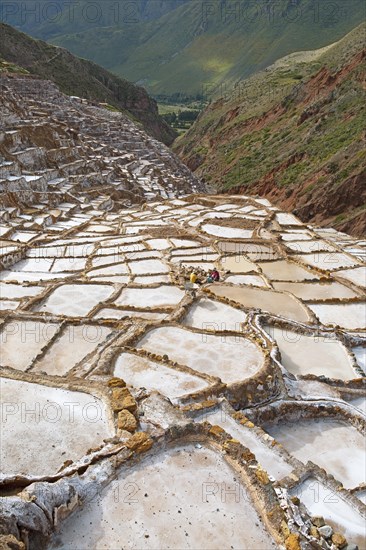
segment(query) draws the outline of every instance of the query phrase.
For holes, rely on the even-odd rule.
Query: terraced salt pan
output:
[[[117,263],[107,267],[96,268],[88,271],[88,277],[104,276],[113,275],[125,274],[129,274],[128,268],[126,263]]]
[[[292,454],[304,463],[309,460],[315,463],[339,480],[347,488],[353,488],[365,481],[366,469],[366,461],[364,437],[351,425],[339,420],[316,418],[304,420],[299,420],[293,423],[281,422],[274,426],[269,426],[265,429]]]
[[[258,263],[263,272],[269,279],[281,281],[301,281],[305,280],[320,279],[317,275],[294,263],[286,260],[278,260],[278,261]]]
[[[127,276],[120,276],[110,275],[104,276],[92,277],[93,272],[89,272],[88,276],[92,281],[93,282],[98,282],[114,284],[128,284],[130,280],[130,277],[126,275]]]
[[[198,328],[204,330],[215,330],[222,331],[227,330],[242,332],[242,324],[246,321],[247,315],[242,311],[236,309],[223,303],[206,298],[201,298],[199,301],[192,305],[187,315],[184,320],[185,325]]]
[[[286,317],[295,321],[304,322],[309,322],[310,317],[305,308],[298,300],[290,295],[280,293],[273,291],[253,288],[249,288],[219,284],[209,285],[209,289],[217,296],[225,297],[241,304],[247,308],[252,308],[261,309],[270,313]]]
[[[241,256],[246,255],[250,259],[254,261],[264,261],[277,258],[277,254],[275,250],[270,246],[257,243],[243,242],[219,241],[217,244],[218,248],[224,253],[230,253],[234,252],[236,255]]]
[[[104,308],[94,315],[94,319],[115,319],[134,318],[136,317],[149,320],[157,320],[157,321],[165,319],[167,316],[167,314],[154,312],[140,311],[132,311],[119,309],[109,308]]]
[[[275,545],[263,526],[244,484],[221,455],[206,447],[198,448],[188,445],[166,450],[163,454],[146,458],[134,467],[122,472],[99,496],[67,520],[51,545],[53,550],[64,550],[77,547],[78,550],[121,548],[137,548],[141,550],[165,548],[212,550],[222,549],[275,550]],[[132,486],[134,493],[129,497]],[[116,490],[120,496],[116,499]]]
[[[362,288],[366,288],[366,267],[362,266],[363,267],[357,267],[352,269],[341,270],[331,274],[345,279],[348,280]]]
[[[82,457],[88,449],[100,445],[105,437],[113,436],[113,428],[109,421],[107,408],[103,402],[90,394],[49,387],[22,381],[0,378],[2,400],[7,405],[2,408],[2,442],[0,450],[2,473],[6,475],[25,474],[34,476],[52,474],[56,473],[66,459],[76,460]]]
[[[22,260],[13,265],[12,268],[13,271],[26,272],[43,272],[43,271],[47,272],[50,270],[52,263],[52,259],[42,258],[30,258],[28,259]]]
[[[71,258],[56,259],[52,266],[51,273],[57,272],[80,271],[85,268],[86,260],[85,258],[75,258],[71,257]]]
[[[362,368],[366,375],[366,347],[358,346],[352,348],[352,352],[353,352],[356,358],[358,365]]]
[[[152,284],[161,283],[169,283],[170,279],[168,275],[153,275],[149,276],[135,276],[134,280],[134,284],[148,285]]]
[[[0,362],[1,366],[7,366],[24,371],[29,367],[32,361],[50,341],[58,329],[59,325],[52,323],[46,323],[35,321],[12,320],[4,324],[1,329],[0,338],[1,349],[0,350]]]
[[[121,254],[111,254],[113,255],[109,255],[103,256],[104,255],[95,256],[92,260],[92,267],[94,268],[112,264],[120,263],[124,261],[124,256]]]
[[[336,282],[328,283],[303,283],[299,282],[295,283],[289,282],[274,282],[273,287],[277,290],[290,292],[302,300],[320,300],[336,298],[337,299],[341,299],[350,298],[358,296],[356,293],[344,285]]]
[[[101,284],[89,284],[85,285],[81,284],[65,284],[55,289],[45,301],[45,302],[37,307],[37,310],[41,312],[45,311],[57,315],[64,315],[72,317],[81,317],[85,316],[99,303],[107,299],[114,291],[113,287]]]
[[[165,250],[170,248],[171,247],[171,243],[166,239],[150,239],[146,241],[149,246],[153,249],[158,250]]]
[[[263,442],[252,429],[238,424],[231,416],[222,409],[212,413],[208,412],[197,419],[197,421],[207,421],[212,425],[216,425],[220,426],[228,433],[250,450],[255,455],[257,460],[268,473],[276,479],[279,480],[290,474],[292,470],[292,466],[286,462],[282,457]]]
[[[281,225],[303,225],[301,221],[291,214],[285,213],[280,212],[275,215],[275,218],[277,222]]]
[[[168,268],[161,260],[155,259],[157,260],[150,260],[130,261],[128,265],[132,273],[140,275],[154,273],[165,273],[170,272]]]
[[[179,263],[186,262],[184,263],[191,262],[200,262],[200,261],[216,263],[216,261],[219,257],[219,255],[217,254],[202,254],[198,255],[178,256],[176,256],[172,257],[170,261],[174,264]]]
[[[264,360],[262,353],[255,344],[241,336],[220,336],[212,334],[198,333],[176,327],[165,326],[151,330],[139,341],[138,346],[149,351],[163,355],[167,354],[170,359],[197,371],[221,378],[226,383],[237,382],[252,376],[262,368]]]
[[[30,258],[39,258],[37,259],[44,258],[63,258],[65,250],[65,246],[46,246],[42,245],[41,247],[37,248],[33,248],[28,250],[26,255]]]
[[[111,233],[116,232],[116,228],[111,225],[99,224],[91,224],[83,231],[88,232],[96,233],[94,232],[101,233]]]
[[[96,349],[99,344],[103,342],[112,331],[108,327],[88,325],[68,325],[63,331],[62,335],[54,342],[43,357],[37,362],[32,370],[34,372],[43,371],[50,375],[64,375],[89,354]]]
[[[129,353],[122,353],[117,359],[115,365],[114,375],[119,377],[126,381],[126,383],[136,388],[143,387],[149,390],[156,390],[171,399],[176,399],[188,394],[194,393],[207,387],[209,384],[203,379],[191,374],[172,369],[160,363]]]
[[[85,244],[73,244],[71,245],[66,247],[65,256],[68,257],[88,257],[93,252],[95,248],[95,244],[93,243],[87,243]]]
[[[313,237],[309,232],[300,230],[294,230],[292,231],[280,233],[280,235],[283,241],[300,241],[311,240],[314,238]]]
[[[335,493],[315,478],[310,477],[297,487],[292,493],[300,498],[309,511],[311,516],[322,516],[327,524],[331,525],[335,532],[340,532],[344,534],[348,542],[358,545],[359,550],[365,549],[366,535],[366,524],[364,518],[349,504],[337,493]]]
[[[33,282],[62,279],[72,276],[70,273],[58,273],[36,272],[17,272],[6,270],[0,271],[0,280],[13,282],[14,281],[21,283],[26,282]]]
[[[207,247],[182,248],[173,249],[171,253],[171,257],[178,256],[195,256],[200,255],[204,256],[212,254],[216,253],[215,252],[211,247],[207,246]]]
[[[284,328],[266,326],[265,329],[276,341],[280,351],[283,365],[287,370],[296,375],[313,374],[317,376],[323,375],[330,378],[345,380],[353,379],[358,377],[352,366],[351,358],[346,349],[338,340],[321,338],[293,332]]]
[[[121,294],[115,302],[116,305],[121,306],[131,306],[143,309],[146,309],[152,307],[165,307],[170,306],[172,307],[176,305],[181,301],[185,294],[182,290],[173,286],[163,285],[156,288],[131,288],[123,289]]]
[[[0,309],[1,311],[10,310],[14,310],[18,308],[20,304],[19,302],[7,300],[2,300],[1,298],[0,303]]]
[[[359,265],[356,260],[349,256],[340,252],[333,252],[325,253],[321,252],[317,252],[312,254],[298,255],[296,257],[299,261],[303,263],[326,271],[331,271],[340,268],[355,266]]]
[[[337,250],[333,245],[331,245],[325,241],[317,240],[300,240],[298,241],[291,241],[286,243],[286,247],[291,250],[297,252],[301,254],[314,252],[314,253],[318,252],[323,251],[333,252]]]
[[[253,230],[249,230],[237,228],[227,227],[210,224],[204,224],[201,228],[203,231],[211,235],[223,238],[229,238],[236,239],[240,238],[247,239],[251,238],[253,234]]]
[[[366,417],[366,396],[361,396],[363,397],[358,397],[354,399],[350,399],[349,401],[352,405],[360,410]]]
[[[32,239],[38,235],[38,233],[34,232],[21,232],[16,231],[12,236],[12,240],[17,241],[24,243],[31,241]]]
[[[253,275],[233,275],[225,278],[225,282],[237,285],[251,285],[261,287],[267,287],[267,285],[265,281],[259,276]]]
[[[366,305],[365,301],[360,303],[336,304],[320,304],[308,303],[309,308],[316,314],[322,324],[327,325],[338,325],[344,328],[352,330],[357,329],[362,329],[366,327]]]
[[[236,255],[232,256],[226,256],[222,257],[220,262],[223,268],[228,271],[235,273],[244,273],[249,272],[258,271],[257,265],[241,255]]]

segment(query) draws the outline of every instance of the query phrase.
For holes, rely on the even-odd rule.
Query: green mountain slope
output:
[[[260,194],[290,210],[305,221],[328,224],[358,235],[366,231],[366,136],[365,132],[366,112],[365,61],[366,57],[365,40],[366,25],[364,23],[333,46],[316,51],[294,54],[280,60],[269,68],[252,76],[235,89],[232,94],[213,103],[203,112],[188,133],[176,142],[175,148],[186,163],[217,190],[238,193]]]
[[[170,145],[176,136],[175,131],[159,116],[156,102],[147,93],[144,89],[114,75],[92,62],[76,57],[66,50],[32,38],[8,25],[0,23],[0,57],[4,61],[21,67],[30,73],[55,82],[61,91],[69,95],[74,95],[108,104],[131,115],[134,119],[142,124],[148,133]],[[9,70],[9,65],[2,68]]]
[[[99,4],[99,10],[88,12],[86,0],[78,2],[71,18],[66,6],[52,22],[41,9],[37,23],[34,17],[21,17],[21,0],[14,2],[20,11],[10,17],[17,26],[30,27],[29,31],[69,50],[78,55],[90,59],[112,71],[144,86],[153,94],[212,94],[222,85],[226,87],[269,65],[279,58],[295,51],[322,47],[340,38],[365,19],[365,0],[339,0],[335,2],[326,2],[314,0],[217,0],[205,1],[141,0],[129,2],[107,0]],[[33,0],[29,0],[27,6],[31,6]]]

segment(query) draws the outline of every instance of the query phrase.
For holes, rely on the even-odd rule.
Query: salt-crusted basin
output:
[[[89,448],[99,446],[104,438],[112,436],[114,431],[106,405],[102,401],[91,394],[73,391],[17,380],[0,378],[2,406],[1,411],[2,441],[0,448],[2,473],[7,476],[19,474],[37,476],[55,474],[66,460],[76,460],[81,458]]]
[[[113,483],[66,521],[50,546],[54,550],[102,548],[109,549],[113,548],[164,549],[171,548],[213,550],[222,549],[275,550],[276,546],[264,527],[245,486],[221,455],[205,447],[188,445],[166,450],[164,454],[149,457],[127,471],[123,470]]]
[[[304,305],[294,297],[290,295],[273,291],[254,288],[249,288],[219,284],[208,285],[210,290],[214,295],[227,298],[235,301],[247,308],[255,308],[264,310],[276,315],[284,316],[295,321],[306,322],[310,322],[310,315]]]
[[[262,352],[254,343],[240,335],[236,336],[222,336],[200,332],[194,332],[179,327],[165,326],[150,330],[138,343],[138,347],[163,355],[167,354],[170,359],[195,370],[213,376],[221,378],[223,382],[230,384],[251,377],[261,369],[264,363],[264,358]]]

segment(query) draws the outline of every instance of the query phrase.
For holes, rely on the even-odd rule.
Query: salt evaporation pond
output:
[[[236,285],[251,285],[261,287],[267,287],[267,286],[266,282],[262,279],[262,277],[254,275],[233,275],[226,278],[224,282],[230,283]]]
[[[0,283],[0,295],[1,299],[5,298],[10,299],[21,299],[27,297],[32,297],[37,295],[41,293],[44,289],[43,287],[29,287],[13,284]]]
[[[357,346],[352,348],[352,352],[353,352],[356,358],[356,360],[361,369],[364,371],[364,372],[366,376],[366,347],[361,346]]]
[[[273,259],[277,257],[277,253],[274,248],[269,245],[250,242],[221,241],[220,241],[217,244],[217,246],[222,253],[234,253],[239,256],[246,256],[253,261],[262,261],[269,260]]]
[[[258,264],[262,271],[269,279],[281,281],[299,281],[316,279],[320,278],[317,275],[294,263],[287,260],[276,260],[278,261],[267,262],[263,262]]]
[[[327,325],[338,325],[347,329],[353,330],[358,329],[362,329],[366,327],[366,302],[362,302],[358,303],[334,304],[322,304],[308,303],[309,308],[312,310],[319,319],[322,324]]]
[[[101,344],[111,332],[111,329],[102,326],[84,325],[69,325],[64,329],[63,333],[51,346],[40,360],[36,362],[32,372],[38,372],[43,371],[51,375],[64,375],[89,354],[95,350],[99,344]]]
[[[149,390],[156,390],[171,399],[175,399],[196,392],[205,388],[209,385],[205,380],[194,375],[170,368],[162,364],[134,354],[126,353],[122,353],[117,359],[115,364],[114,375],[120,377],[128,384],[136,388],[143,387]]]
[[[171,307],[176,305],[183,299],[185,292],[174,286],[163,285],[157,288],[131,288],[123,289],[121,294],[115,302],[116,305],[121,306],[129,306],[141,308],[141,309],[153,307]]]
[[[195,370],[212,376],[219,377],[224,382],[230,384],[252,376],[262,368],[264,362],[264,358],[260,350],[255,344],[241,336],[221,336],[212,334],[198,333],[177,327],[166,326],[151,330],[139,341],[138,346],[149,351],[163,355],[167,354],[170,359]]]
[[[361,287],[366,287],[366,269],[363,265],[362,267],[358,267],[351,269],[342,270],[332,273],[333,276],[341,277]]]
[[[76,460],[84,456],[89,448],[99,446],[104,438],[112,436],[114,431],[107,407],[102,401],[91,394],[73,391],[16,380],[0,378],[2,400],[4,404],[2,408],[2,442],[0,450],[2,473],[8,475],[22,474],[36,476],[56,473],[66,460]]]
[[[242,331],[242,325],[246,320],[247,316],[244,312],[222,303],[206,298],[199,299],[199,301],[192,305],[184,321],[185,325],[205,330],[213,330],[222,331],[226,330],[235,331]]]
[[[281,422],[276,425],[265,427],[266,431],[282,444],[289,452],[304,463],[309,460],[315,463],[339,480],[347,488],[353,488],[365,481],[366,462],[364,437],[353,426],[339,420],[315,418],[313,419],[299,420],[293,423],[289,422]]]
[[[37,321],[25,320],[11,320],[3,325],[0,336],[1,352],[0,356],[1,360],[1,366],[7,366],[24,371],[31,365],[32,361],[50,341],[53,337],[60,326],[54,323],[45,323]]]
[[[142,260],[134,262],[129,262],[128,266],[133,274],[138,275],[143,275],[149,273],[168,273],[169,269],[161,260]]]
[[[309,322],[310,317],[305,307],[297,299],[290,295],[272,291],[247,287],[249,288],[220,284],[209,285],[209,288],[213,294],[233,300],[248,308],[262,309],[276,315],[284,316],[295,321],[304,322]]]
[[[168,314],[163,313],[144,311],[130,310],[126,310],[114,308],[102,308],[99,312],[94,315],[94,319],[122,319],[130,317],[131,318],[137,317],[142,319],[153,320],[162,320],[166,318]]]
[[[211,235],[223,238],[229,238],[233,239],[240,238],[247,239],[251,238],[253,234],[253,230],[251,230],[229,227],[210,224],[204,224],[201,228],[203,231]]]
[[[324,252],[316,252],[312,254],[299,255],[295,257],[300,261],[306,264],[326,271],[330,271],[346,267],[357,266],[357,261],[352,257],[342,253],[338,252],[322,253]]]
[[[73,514],[62,526],[59,534],[55,535],[50,548],[57,550],[76,548],[80,550],[122,548],[154,549],[163,548],[214,550],[246,549],[251,550],[276,549],[275,544],[265,529],[243,482],[221,455],[206,447],[198,448],[188,444],[177,448],[168,449],[162,454],[146,458],[135,466],[121,472],[114,481],[80,511]],[[226,494],[221,494],[221,487],[228,488]],[[234,491],[229,493],[229,487]]]
[[[224,269],[233,273],[242,273],[259,271],[257,265],[241,255],[235,255],[231,256],[226,256],[222,257],[221,262],[220,262]]]
[[[109,297],[114,291],[113,287],[107,285],[87,284],[88,285],[65,284],[55,289],[42,305],[37,307],[37,310],[41,312],[45,311],[57,315],[63,315],[73,317],[82,317],[87,315],[95,306]]]
[[[274,282],[273,287],[277,290],[290,292],[302,300],[321,300],[337,298],[338,299],[344,299],[359,296],[356,293],[344,285],[336,282],[328,283],[324,283],[278,282]]]
[[[282,363],[287,370],[296,375],[300,375],[313,374],[317,376],[325,376],[331,378],[343,380],[350,380],[358,377],[352,367],[352,363],[351,358],[346,349],[339,341],[331,338],[320,338],[319,335],[310,335],[300,334],[284,328],[280,328],[272,326],[266,326],[265,329],[274,339],[277,343],[281,354]]]
[[[359,550],[366,548],[366,523],[364,518],[344,499],[315,478],[309,477],[291,493],[295,494],[304,503],[312,517],[317,516],[323,517],[326,523],[330,525],[336,532],[344,533],[348,543],[358,544]]]
[[[272,448],[266,445],[258,436],[253,429],[239,424],[231,416],[222,409],[211,413],[209,412],[197,418],[196,421],[206,421],[213,425],[217,425],[223,428],[227,433],[231,435],[244,446],[250,449],[255,455],[257,460],[266,471],[273,477],[278,480],[282,479],[290,474],[293,468]]]

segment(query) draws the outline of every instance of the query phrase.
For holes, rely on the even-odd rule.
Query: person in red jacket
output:
[[[214,269],[211,273],[211,278],[212,278],[214,282],[216,282],[220,281],[220,275],[217,269],[215,267]]]

